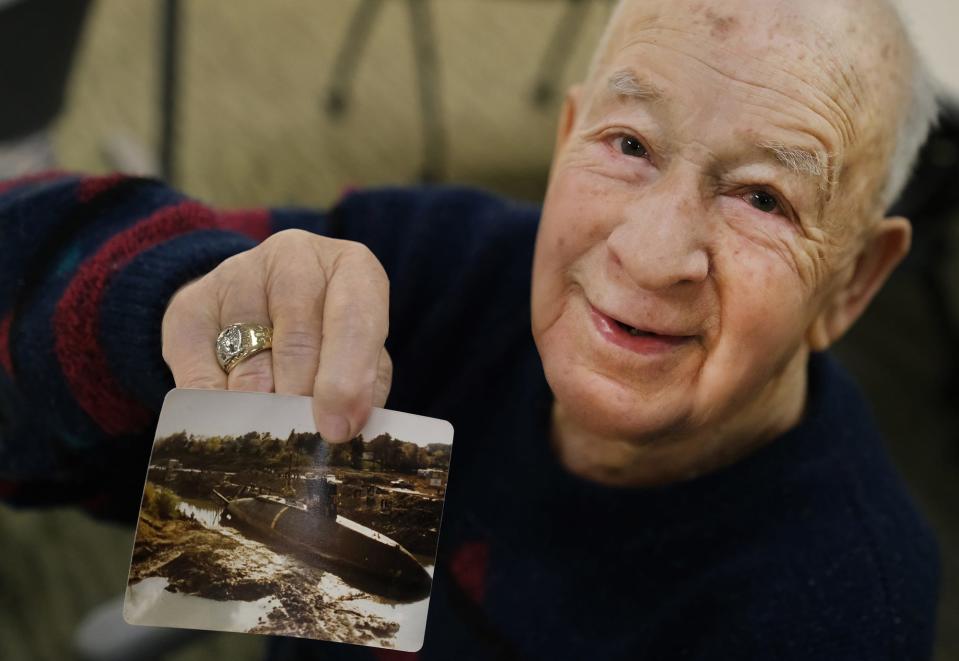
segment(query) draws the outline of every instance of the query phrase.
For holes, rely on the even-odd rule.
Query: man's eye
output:
[[[618,139],[620,149],[623,154],[634,157],[645,158],[648,154],[646,149],[638,139],[632,136],[624,135]]]
[[[781,210],[779,202],[775,196],[763,191],[754,191],[747,194],[746,199],[749,204],[760,211],[767,213],[774,213]]]

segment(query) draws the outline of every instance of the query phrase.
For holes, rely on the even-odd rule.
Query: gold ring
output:
[[[218,361],[222,369],[228,374],[238,364],[248,358],[272,347],[272,328],[258,324],[246,323],[234,323],[222,329],[216,339],[215,346]]]

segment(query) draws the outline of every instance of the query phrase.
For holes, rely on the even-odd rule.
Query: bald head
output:
[[[842,147],[827,163],[831,179],[862,201],[864,213],[883,212],[900,195],[936,115],[935,91],[894,5],[888,0],[806,0],[800,3],[772,2],[768,0],[621,0],[615,8],[593,59],[587,84],[605,85],[611,63],[622,50],[639,41],[668,38],[670,30],[695,31],[716,52],[733,52],[786,69],[798,80],[812,83],[822,94],[822,113],[830,115],[841,135]],[[801,163],[815,164],[800,154]],[[795,161],[797,154],[783,153]],[[870,176],[863,177],[866,165]]]

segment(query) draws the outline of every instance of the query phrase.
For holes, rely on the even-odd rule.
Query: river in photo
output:
[[[219,601],[167,591],[169,580],[164,577],[150,577],[128,587],[123,612],[125,621],[143,625],[206,629],[239,632],[245,632],[264,620],[280,603],[273,597],[265,597],[255,601],[226,600]]]
[[[220,516],[221,508],[217,508],[215,503],[206,500],[181,498],[177,508],[185,516],[194,518],[208,528],[213,529],[221,529],[220,520]]]

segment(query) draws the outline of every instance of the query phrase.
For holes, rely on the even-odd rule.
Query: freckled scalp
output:
[[[707,8],[704,13],[705,21],[711,26],[710,31],[710,35],[717,39],[724,40],[732,35],[732,34],[739,25],[739,19],[732,15],[724,15],[716,12],[709,8]]]

